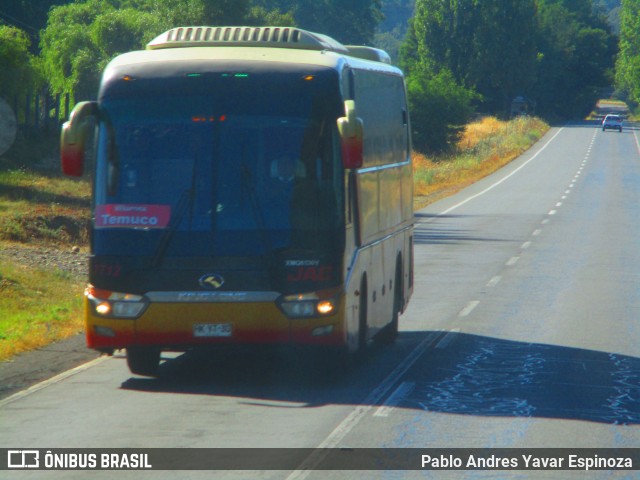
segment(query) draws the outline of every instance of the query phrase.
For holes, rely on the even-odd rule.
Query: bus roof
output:
[[[392,65],[386,52],[375,48],[362,46],[346,46],[327,36],[295,28],[271,27],[180,27],[164,32],[149,43],[146,50],[135,51],[122,54],[112,60],[106,70],[134,67],[136,71],[145,70],[145,64],[155,71],[162,70],[165,63],[167,70],[172,70],[170,64],[194,62],[199,63],[212,61],[233,62],[251,62],[267,64],[274,62],[292,64],[307,64],[336,69],[347,61],[354,68],[365,68],[397,74],[401,74],[400,70]]]
[[[194,27],[179,27],[166,31],[147,44],[147,49],[153,50],[157,49],[195,47],[261,47],[284,48],[299,50],[329,51],[364,59],[390,64],[390,58],[387,53],[382,50],[371,47],[361,46],[345,46],[332,38],[325,35],[292,27],[213,27],[198,26]]]
[[[336,70],[341,70],[344,65],[396,75],[402,75],[401,70],[391,65],[385,52],[371,47],[345,46],[327,36],[289,27],[181,27],[165,32],[149,43],[146,50],[127,52],[111,60],[104,73],[101,90],[117,78],[146,76],[161,77],[180,75],[189,70],[194,72],[206,70],[215,64],[215,69],[237,68],[241,65],[254,71],[267,71],[275,68],[279,70],[305,70],[305,65]]]

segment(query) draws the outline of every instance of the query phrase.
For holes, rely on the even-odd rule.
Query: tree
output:
[[[462,125],[466,124],[474,110],[473,103],[479,98],[473,89],[465,87],[450,67],[458,62],[447,63],[451,56],[443,46],[434,41],[437,35],[449,35],[456,23],[455,12],[441,2],[431,1],[416,3],[416,15],[410,22],[405,40],[400,49],[400,65],[407,75],[407,86],[414,146],[418,150],[424,152],[434,152],[446,150],[453,143]],[[434,14],[432,23],[427,12]],[[437,11],[438,6],[444,7]]]
[[[483,97],[483,108],[505,116],[509,116],[511,101],[517,96],[530,94],[536,78],[536,67],[537,51],[535,35],[536,31],[535,15],[536,9],[534,0],[518,0],[506,2],[495,0],[485,0],[478,4],[478,22],[473,35],[473,47],[466,78]]]
[[[479,11],[478,0],[417,0],[410,34],[415,42],[416,50],[414,54],[419,64],[429,64],[435,71],[445,68],[451,72],[459,83],[473,87],[474,81],[469,77],[471,64],[475,61],[474,56],[475,32],[479,22]]]
[[[117,55],[127,51],[141,49],[151,40],[164,31],[176,26],[185,25],[237,25],[242,24],[259,25],[269,21],[292,23],[291,16],[282,15],[277,11],[252,7],[250,0],[175,0],[167,3],[163,0],[86,0],[81,3],[72,3],[51,9],[48,24],[41,37],[41,62],[50,82],[52,93],[73,93],[74,102],[94,98],[97,94],[101,73],[108,62]]]
[[[417,0],[416,13],[408,41],[415,42],[417,49],[414,53],[420,63],[427,61],[434,69],[446,68],[452,72],[457,82],[466,87],[476,89],[483,98],[483,109],[498,113],[507,114],[509,101],[518,94],[527,93],[535,78],[536,56],[535,31],[535,0]]]
[[[98,0],[91,0],[85,3],[75,3],[56,7],[51,10],[47,26],[41,36],[41,62],[49,82],[52,93],[73,93],[79,89],[78,99],[87,99],[96,94],[95,81],[97,74],[97,64],[101,61],[99,48],[95,44],[90,35],[90,26],[100,14],[115,11],[114,7],[109,3]],[[88,98],[85,93],[90,90],[94,93]]]
[[[10,100],[15,96],[31,93],[33,89],[37,87],[40,82],[40,77],[36,68],[33,56],[29,53],[30,43],[28,34],[20,29],[12,27],[0,25],[0,66],[0,94]]]
[[[40,30],[44,28],[46,24],[49,9],[53,6],[65,3],[69,3],[74,0],[10,0],[1,2],[0,11],[0,25],[4,24],[18,28],[24,31],[31,38],[31,50],[32,54],[37,54],[38,38]]]
[[[616,84],[618,88],[626,96],[628,100],[636,104],[640,104],[640,0],[623,0],[621,12],[620,41],[620,52],[616,66]]]
[[[456,82],[452,73],[445,68],[436,73],[428,69],[418,68],[413,69],[411,74],[407,79],[407,84],[414,148],[422,152],[435,152],[447,150],[455,141],[460,131],[468,121],[474,110],[473,103],[477,96],[475,92],[460,85]]]
[[[611,84],[616,45],[615,38],[601,10],[595,8],[592,0],[416,0],[416,12],[401,57],[410,74],[412,64],[425,65],[435,73],[444,67],[452,72],[456,81],[467,88],[475,89],[482,98],[480,105],[483,111],[506,115],[511,101],[516,95],[524,95],[536,101],[538,113],[563,117],[580,115],[589,111],[602,88]]]
[[[606,20],[595,11],[591,2],[587,0],[538,0],[538,58],[537,81],[532,95],[536,98],[539,112],[546,115],[565,117],[581,116],[590,110],[600,94],[601,89],[611,85],[616,47],[615,37],[611,32]]]
[[[467,122],[473,112],[473,103],[480,101],[484,109],[506,115],[511,99],[518,94],[526,94],[535,77],[536,58],[535,37],[535,0],[417,0],[415,10],[401,53],[400,65],[408,72],[409,95],[413,111],[415,137],[423,149],[441,149],[452,142],[460,126]]]
[[[381,0],[254,0],[254,4],[268,8],[276,8],[283,12],[290,12],[298,27],[327,35],[344,44],[361,45],[372,44],[376,27],[383,18],[381,7]]]

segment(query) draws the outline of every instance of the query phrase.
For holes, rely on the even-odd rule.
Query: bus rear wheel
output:
[[[355,353],[360,354],[366,350],[368,337],[367,304],[368,300],[367,281],[365,276],[361,282],[359,307],[358,338],[357,349]]]
[[[394,293],[392,317],[390,323],[378,334],[377,339],[380,343],[386,345],[394,343],[398,336],[399,324],[399,316],[402,309],[403,297],[402,274],[401,264],[398,262],[396,269],[394,284]]]
[[[132,373],[144,376],[156,376],[158,372],[160,360],[160,349],[153,347],[128,347],[126,350],[127,365]]]

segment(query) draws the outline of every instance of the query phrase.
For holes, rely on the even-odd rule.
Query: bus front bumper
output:
[[[156,346],[166,350],[180,351],[199,346],[221,344],[307,345],[330,346],[346,346],[346,334],[340,319],[344,317],[340,307],[333,315],[321,317],[292,319],[285,316],[274,302],[265,302],[241,304],[237,303],[150,303],[142,315],[135,319],[110,318],[98,315],[90,301],[86,300],[86,331],[87,345],[97,350],[106,351],[134,346]]]

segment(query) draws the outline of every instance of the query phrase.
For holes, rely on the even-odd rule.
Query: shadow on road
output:
[[[373,348],[348,369],[328,368],[320,359],[282,352],[251,352],[238,350],[212,353],[192,352],[163,363],[158,379],[130,378],[120,386],[124,389],[151,392],[165,392],[242,398],[241,402],[271,406],[275,408],[309,408],[326,404],[361,404],[363,400],[408,352],[407,344],[415,345],[426,336],[431,337],[430,347],[398,382],[408,382],[412,387],[398,404],[399,408],[477,416],[555,418],[627,425],[640,424],[640,359],[620,354],[542,344],[521,342],[454,332],[446,333],[447,342],[443,342],[444,332],[406,332],[401,334],[397,345],[389,348]]]
[[[434,222],[430,222],[430,220],[445,219],[461,219],[471,217],[468,215],[440,215],[425,213],[415,213],[414,240],[415,244],[441,245],[450,244],[459,244],[479,242],[513,242],[514,239],[472,235],[472,230],[461,228],[453,228],[448,225],[439,224]]]

